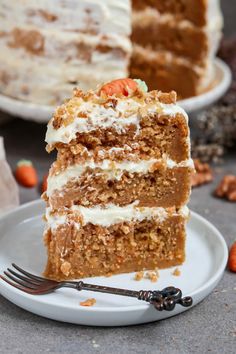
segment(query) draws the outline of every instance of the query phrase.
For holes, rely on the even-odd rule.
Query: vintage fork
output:
[[[191,306],[193,302],[191,297],[189,296],[182,298],[182,294],[181,290],[172,286],[167,287],[160,291],[143,290],[137,291],[97,285],[85,283],[81,281],[63,281],[59,282],[34,275],[24,270],[12,262],[12,266],[15,270],[8,268],[4,272],[5,276],[0,275],[0,278],[12,286],[22,291],[32,295],[41,295],[51,293],[58,289],[63,287],[72,288],[79,291],[85,290],[123,296],[133,297],[147,302],[151,304],[159,311],[165,310],[170,311],[174,310],[177,303],[185,307]]]

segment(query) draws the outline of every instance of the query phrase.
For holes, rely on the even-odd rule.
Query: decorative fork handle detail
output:
[[[164,311],[162,310],[171,311],[175,309],[176,303],[184,307],[190,307],[193,302],[192,298],[189,296],[183,298],[181,290],[172,286],[164,288],[163,290],[157,291],[153,291],[149,290],[149,291],[144,290],[136,291],[126,289],[122,289],[104,286],[89,284],[80,281],[72,285],[72,282],[65,286],[73,287],[80,291],[83,290],[88,290],[97,292],[108,293],[116,295],[126,296],[138,298],[136,299],[140,300],[145,301],[151,304],[159,311]]]

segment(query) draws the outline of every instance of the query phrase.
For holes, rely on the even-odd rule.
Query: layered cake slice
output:
[[[84,92],[78,89],[74,91],[74,96],[57,109],[48,126],[46,138],[48,152],[57,148],[57,158],[51,167],[48,180],[48,187],[44,197],[47,203],[46,216],[46,226],[44,238],[48,253],[48,261],[44,275],[58,280],[113,274],[166,267],[182,264],[185,258],[185,227],[188,214],[187,203],[190,191],[190,179],[193,167],[190,155],[188,118],[185,112],[176,103],[176,94],[156,91],[147,92],[145,83],[139,80],[123,79],[106,84],[95,91]]]
[[[223,23],[219,0],[137,0],[133,0],[132,27],[132,34],[133,50],[131,64],[131,76],[135,77],[139,77],[146,81],[150,89],[157,88],[163,90],[176,90],[179,98],[184,98],[200,94],[212,84],[215,75],[214,66],[214,61],[218,47],[222,34],[222,25]]]

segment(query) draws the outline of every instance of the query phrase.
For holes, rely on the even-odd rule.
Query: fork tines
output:
[[[45,287],[46,283],[48,285],[52,283],[52,281],[46,279],[32,274],[24,270],[18,266],[16,264],[12,263],[12,267],[16,268],[13,270],[7,267],[7,271],[4,271],[5,276],[1,275],[0,274],[0,278],[6,282],[10,285],[18,289],[27,293],[37,295],[35,294],[40,294],[45,293]],[[17,270],[18,272],[14,271]]]

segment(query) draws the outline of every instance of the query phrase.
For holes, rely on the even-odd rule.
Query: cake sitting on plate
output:
[[[58,108],[48,125],[46,139],[48,152],[57,148],[57,159],[52,165],[49,173],[47,190],[43,196],[47,204],[46,215],[46,226],[44,238],[48,253],[48,260],[44,276],[60,280],[138,271],[147,269],[164,268],[182,264],[185,259],[186,222],[189,214],[186,204],[189,198],[193,165],[190,154],[188,118],[184,110],[176,104],[176,92],[164,93],[157,91],[147,92],[147,85],[140,80],[120,79],[103,85],[95,91],[84,92],[76,88],[73,97]]]
[[[218,0],[69,0],[0,0],[0,93],[24,101],[53,106],[62,102],[65,97],[70,97],[73,88],[78,86],[85,90],[92,89],[103,82],[126,76],[139,77],[148,83],[149,89],[157,89],[167,92],[175,89],[179,98],[191,97],[208,89],[214,78],[214,62],[222,31],[222,17]]]

